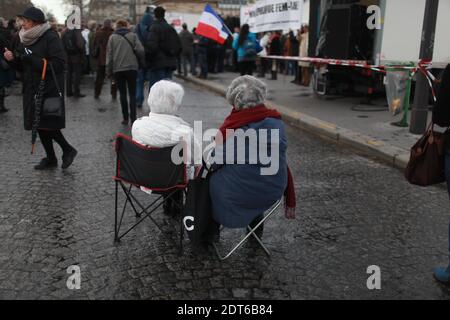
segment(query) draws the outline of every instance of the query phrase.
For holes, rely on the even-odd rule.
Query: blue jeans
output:
[[[150,88],[157,82],[161,80],[163,80],[172,79],[173,71],[173,69],[169,68],[161,68],[157,69],[154,69],[149,72],[149,84]]]
[[[141,69],[138,71],[137,80],[136,99],[136,104],[142,106],[145,98],[144,95],[144,86],[146,81],[150,81],[150,71],[147,69]]]

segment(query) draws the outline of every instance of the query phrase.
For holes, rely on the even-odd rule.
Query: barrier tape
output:
[[[368,64],[366,60],[352,60],[330,59],[321,58],[301,57],[273,56],[260,56],[261,58],[265,58],[269,59],[289,61],[306,62],[318,65],[330,65],[343,66],[356,67],[373,70],[384,74],[391,69],[401,69],[410,70],[410,74],[411,78],[414,77],[417,72],[421,72],[424,75],[428,82],[431,90],[434,101],[436,102],[436,94],[434,89],[433,84],[436,80],[435,76],[429,71],[432,67],[432,61],[423,59],[419,60],[418,64],[416,66],[398,65],[383,66],[377,65],[372,65]]]

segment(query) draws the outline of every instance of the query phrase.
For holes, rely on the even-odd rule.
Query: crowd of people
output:
[[[101,23],[93,21],[87,23],[83,22],[78,30],[59,25],[54,21],[48,21],[51,30],[55,31],[61,39],[66,59],[65,93],[67,97],[81,98],[85,97],[80,88],[81,80],[84,75],[96,76],[94,95],[95,99],[99,99],[106,79],[110,79],[110,93],[113,100],[117,100],[117,91],[119,91],[123,114],[123,125],[135,120],[136,108],[141,108],[144,102],[144,87],[147,82],[150,86],[160,79],[171,79],[174,71],[185,76],[189,74],[204,79],[208,79],[208,74],[229,71],[238,72],[242,75],[251,75],[256,71],[258,77],[265,77],[267,72],[274,80],[279,72],[295,76],[293,82],[300,85],[309,86],[310,67],[308,63],[289,61],[285,62],[265,59],[266,55],[287,56],[307,56],[308,46],[308,28],[305,24],[296,36],[292,30],[284,34],[280,31],[262,33],[257,35],[250,32],[248,24],[234,28],[234,35],[221,44],[197,34],[194,27],[191,32],[186,24],[182,24],[182,30],[175,36],[174,28],[165,21],[165,10],[159,6],[152,11],[148,8],[137,25],[132,26],[125,20],[113,21],[107,19]],[[23,23],[23,17],[9,20],[0,18],[0,45],[2,52],[8,47],[13,53],[19,42],[19,32]],[[15,74],[11,69],[7,74],[3,74],[0,84],[0,113],[9,111],[4,104],[5,88],[11,84]],[[159,47],[161,38],[163,48]]]

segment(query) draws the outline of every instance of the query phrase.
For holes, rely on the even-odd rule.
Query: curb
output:
[[[323,138],[327,138],[332,140],[336,143],[350,147],[359,151],[366,155],[377,158],[393,167],[401,170],[405,169],[411,155],[405,150],[385,143],[354,131],[340,127],[332,123],[327,122],[290,109],[284,106],[274,104],[266,101],[266,105],[271,108],[276,108],[282,115],[285,120],[292,125],[306,131]],[[226,95],[226,88],[218,84],[188,76],[177,75],[177,77],[186,81],[194,83],[218,94],[224,96]]]

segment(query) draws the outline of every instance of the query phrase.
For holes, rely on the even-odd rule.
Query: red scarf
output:
[[[281,115],[278,111],[273,109],[268,109],[264,104],[247,109],[243,109],[239,111],[233,108],[230,114],[224,121],[219,130],[222,134],[223,139],[226,140],[227,139],[226,132],[227,129],[238,129],[251,123],[259,122],[267,118],[272,118],[281,119]],[[295,209],[296,205],[296,200],[294,182],[292,174],[288,165],[288,180],[286,188],[284,193],[285,199],[285,205],[286,209]]]

